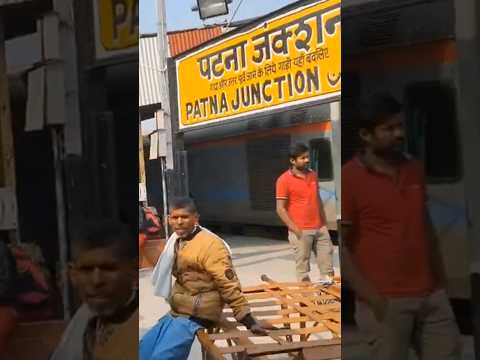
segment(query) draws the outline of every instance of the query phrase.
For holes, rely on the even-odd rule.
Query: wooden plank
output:
[[[325,332],[327,329],[323,326],[317,326],[315,327],[307,328],[299,329],[301,328],[296,329],[274,330],[269,331],[269,335],[280,336],[294,335],[298,335],[316,333]],[[213,334],[209,334],[208,337],[212,340],[223,340],[238,337],[259,337],[248,330],[243,331],[239,330],[230,331],[221,333]]]
[[[252,310],[253,315],[255,315],[255,317],[272,316],[291,315],[299,315],[299,312],[294,309],[290,308],[284,308],[286,309],[274,310]]]
[[[339,337],[341,337],[341,324],[331,321],[325,321],[322,323],[336,335]]]
[[[334,339],[332,340],[319,340],[304,342],[298,342],[290,343],[282,345],[272,344],[256,344],[248,346],[238,346],[227,348],[221,348],[219,349],[222,354],[229,354],[236,353],[245,352],[249,355],[253,356],[258,355],[266,355],[277,354],[286,352],[297,351],[308,348],[312,348],[321,346],[324,347],[339,345],[341,345],[339,339]]]
[[[306,334],[302,334],[300,338],[300,341],[306,341],[307,339],[305,335]],[[307,322],[303,321],[301,322],[300,323],[300,328],[304,328],[306,327],[306,323]],[[308,319],[309,319],[309,317],[305,317]]]
[[[333,305],[336,307],[340,307],[338,300],[333,298],[329,298],[326,302],[324,297],[296,297],[295,295],[283,296],[274,297],[266,294],[261,296],[267,301],[259,302],[253,302],[249,301],[249,305],[251,308],[256,307],[256,308],[261,307],[273,306],[282,304],[287,305],[302,304],[314,308],[318,308],[320,312],[321,306],[329,305]],[[320,299],[320,301],[317,305],[317,303]],[[257,300],[262,300],[261,298]]]
[[[294,324],[304,322],[316,322],[307,316],[300,316],[298,317],[288,317],[273,319],[269,318],[267,319],[262,319],[262,321],[267,322],[272,325],[274,325],[283,324],[285,328],[288,324]],[[237,322],[230,322],[232,325],[237,326],[243,326],[241,323]],[[330,319],[326,319],[324,320],[328,320]]]
[[[338,277],[335,278],[336,283],[330,286],[316,285],[317,284],[299,282],[295,283],[279,283],[272,281],[267,277],[265,277],[264,281],[269,281],[267,284],[253,287],[245,288],[243,293],[253,292],[257,292],[263,289],[266,290],[268,289],[273,290],[275,289],[280,290],[292,290],[292,287],[297,289],[301,288],[305,288],[305,291],[319,292],[324,292],[328,294],[332,295],[336,298],[341,299],[341,289],[339,284]]]
[[[271,298],[271,295],[269,300],[260,299],[254,300],[250,299],[249,304],[250,308],[263,307],[267,307],[284,304],[288,305],[289,304],[297,304],[306,300],[312,301],[316,301],[323,298],[319,297],[315,297],[310,299],[304,298],[300,300],[296,298]],[[329,306],[333,305],[338,307],[340,302],[332,297],[328,299],[333,303],[323,304],[313,304],[311,305],[317,307],[324,306]]]
[[[303,360],[329,360],[340,359],[341,355],[341,345],[335,345],[333,346],[322,346],[318,347],[306,348],[302,350]]]
[[[335,313],[331,313],[330,315],[330,319],[338,323],[341,323],[341,313],[339,312]]]
[[[286,327],[291,324],[301,323],[303,322],[322,323],[326,321],[330,321],[336,323],[340,323],[339,318],[340,318],[340,314],[337,316],[330,314],[323,314],[317,316],[315,320],[308,316],[297,316],[276,318],[272,318],[268,317],[264,318],[255,317],[260,320],[267,322],[272,325],[277,325],[282,324]],[[236,321],[230,321],[228,322],[234,326],[245,326],[241,323]]]
[[[293,324],[308,321],[310,321],[310,318],[305,316],[300,316],[296,317],[286,317],[275,319],[267,319],[266,321],[272,325],[283,324]]]
[[[322,320],[316,312],[311,309],[316,306],[308,300],[302,298],[298,295],[293,295],[294,299],[302,303],[307,306],[300,306],[295,304],[291,305],[300,312],[311,317],[314,321],[322,322]],[[330,329],[336,335],[341,338],[341,329],[340,324],[335,323],[331,321],[323,321],[326,327]]]
[[[318,314],[312,311],[306,307],[302,308],[303,307],[298,307],[297,309],[307,315],[312,319],[321,323],[322,323],[328,328],[333,331],[336,335],[340,337],[341,336],[341,332],[340,325],[336,323],[322,319],[320,314]]]
[[[219,347],[218,343],[214,343],[220,353],[225,354],[241,353],[252,357],[265,356],[271,354],[289,354],[296,357],[300,356],[305,359],[332,360],[340,357],[341,320],[340,313],[341,309],[340,288],[335,285],[328,287],[309,284],[297,283],[280,284],[268,279],[268,284],[242,289],[248,300],[254,316],[261,321],[271,325],[283,325],[284,329],[270,330],[268,336],[262,336],[263,341],[268,343],[253,343],[252,338],[261,338],[247,330],[239,330],[245,327],[235,320],[224,320],[221,327],[225,332],[209,335],[210,341],[227,341],[229,347]],[[331,340],[313,340],[310,335],[327,331],[335,337]],[[224,317],[232,318],[232,311],[228,309],[224,311]]]
[[[341,289],[337,287],[333,286],[331,287],[327,287],[329,288],[324,289],[325,292],[334,296],[338,298],[339,299],[341,299]]]
[[[224,358],[222,354],[219,350],[214,344],[209,337],[209,335],[204,331],[201,331],[197,332],[197,337],[203,348],[208,352],[210,356],[212,356],[214,360],[224,360]]]
[[[246,287],[241,290],[245,293],[246,293],[273,288],[275,288],[282,287],[280,288],[289,287],[308,288],[312,287],[312,284],[304,282],[286,282],[284,283],[277,283],[274,285],[266,283],[261,285],[255,286]]]
[[[273,297],[278,296],[283,296],[295,294],[302,294],[307,297],[309,296],[304,294],[311,294],[311,297],[316,298],[318,297],[327,299],[338,300],[337,296],[322,294],[318,289],[312,290],[294,290],[296,289],[288,290],[274,290],[266,289],[266,292],[259,292],[244,294],[247,299],[261,299]]]
[[[274,300],[264,301],[254,302],[250,302],[249,300],[249,306],[250,308],[267,307],[275,306],[279,306],[283,303],[280,300],[276,299]]]
[[[239,337],[232,340],[239,346],[246,346],[254,344],[248,337]],[[236,327],[229,322],[227,321],[221,321],[219,325],[225,330],[228,331],[235,331]],[[268,360],[268,358],[261,356],[263,357],[258,357],[257,360]]]
[[[252,296],[256,294],[263,294],[267,292],[272,293],[277,293],[275,292],[286,294],[293,293],[302,294],[321,293],[323,289],[315,288],[266,288],[265,290],[247,293],[244,294],[247,296]]]

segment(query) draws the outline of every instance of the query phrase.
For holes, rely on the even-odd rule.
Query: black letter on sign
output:
[[[271,79],[270,81],[269,79],[265,81],[262,86],[262,93],[263,97],[266,101],[270,103],[272,100],[272,96],[268,94],[266,90],[267,90],[267,85],[270,89],[271,85]]]
[[[319,91],[320,85],[319,73],[318,68],[319,67],[315,66],[313,72],[311,69],[307,69],[307,88],[309,93],[311,93],[313,89],[311,88],[313,87],[316,89],[313,91]]]
[[[295,87],[298,94],[303,94],[305,90],[305,78],[304,74],[300,71],[298,71],[295,75]]]
[[[221,98],[220,113],[228,112],[228,108],[226,94],[223,92],[222,91]]]
[[[119,38],[118,37],[118,31],[117,31],[120,25],[121,25],[126,21],[128,13],[127,5],[127,0],[112,0],[113,22],[113,34],[115,39]]]
[[[187,119],[189,119],[192,113],[193,109],[192,103],[187,103],[186,105],[186,109]]]

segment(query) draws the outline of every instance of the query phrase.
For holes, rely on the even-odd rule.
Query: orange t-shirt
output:
[[[426,219],[426,193],[423,169],[417,161],[407,160],[400,167],[397,180],[368,168],[356,157],[342,167],[342,222],[351,223],[353,232],[348,245],[353,260],[361,273],[382,295],[392,297],[419,296],[427,294],[436,288],[431,258],[432,249],[427,238]]]
[[[309,171],[304,178],[294,175],[291,170],[287,170],[277,179],[276,186],[276,199],[287,199],[287,212],[291,220],[302,230],[308,230],[319,229],[324,225],[320,216],[320,208],[318,182],[317,176],[314,171]]]

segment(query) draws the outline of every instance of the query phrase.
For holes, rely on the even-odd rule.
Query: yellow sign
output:
[[[138,45],[139,30],[138,0],[94,0],[94,4],[96,16],[97,42],[97,57],[107,57],[118,54],[123,50],[134,48]]]
[[[225,120],[273,109],[339,95],[341,87],[341,43],[340,0],[328,0],[301,7],[262,23],[247,31],[221,40],[214,44],[176,60],[179,122],[180,129]]]

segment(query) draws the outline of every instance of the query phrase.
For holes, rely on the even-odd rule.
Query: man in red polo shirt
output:
[[[459,332],[445,289],[445,276],[438,243],[427,212],[425,181],[422,165],[402,152],[404,134],[401,105],[389,94],[376,94],[362,106],[359,119],[359,134],[362,147],[359,153],[342,168],[342,274],[357,296],[355,316],[358,327],[364,337],[369,349],[369,360],[407,360],[409,348],[413,348],[422,360],[460,360]]]
[[[277,214],[289,229],[289,241],[294,250],[296,266],[296,276],[298,281],[310,281],[309,275],[311,251],[315,253],[320,274],[320,281],[326,283],[332,283],[334,273],[332,261],[333,248],[326,224],[326,219],[321,199],[319,195],[317,174],[309,168],[309,148],[303,144],[295,144],[289,154],[291,167],[277,179],[276,188]]]

